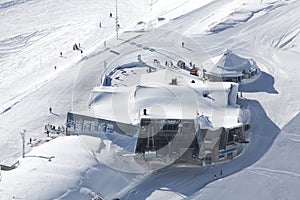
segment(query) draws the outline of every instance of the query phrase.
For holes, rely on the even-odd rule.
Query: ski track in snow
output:
[[[271,174],[267,176],[271,177],[275,174],[281,174],[289,176],[294,176],[299,178],[300,176],[300,174],[288,171],[278,170],[270,169],[266,168],[262,168],[256,167],[255,168],[251,168],[248,170],[253,171],[267,172],[267,174]]]
[[[294,29],[287,33],[283,36],[282,35],[282,39],[281,37],[275,45],[274,43],[274,47],[277,47],[281,49],[285,49],[285,47],[286,47],[291,43],[292,43],[294,39],[298,37],[300,32],[300,26],[296,27]]]
[[[0,115],[10,110],[19,103],[27,97],[29,96],[36,91],[40,89],[53,80],[59,75],[62,75],[63,72],[69,70],[75,65],[81,62],[87,58],[85,57],[82,58],[76,61],[76,59],[73,60],[73,64],[69,64],[64,68],[61,70],[59,70],[55,73],[54,73],[47,77],[43,80],[41,82],[37,83],[21,93],[14,97],[3,103],[2,102],[2,107],[0,107]]]
[[[4,2],[2,3],[0,3],[0,9],[3,9],[15,6],[28,2],[32,1],[34,0],[10,0],[6,1],[4,0]]]

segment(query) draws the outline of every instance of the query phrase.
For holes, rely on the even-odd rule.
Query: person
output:
[[[99,25],[100,29],[102,27],[101,23],[100,21]]]
[[[32,142],[32,138],[29,139],[29,144],[33,143]]]
[[[81,55],[83,52],[83,50],[81,50]]]
[[[50,106],[49,111],[51,114],[52,112],[52,108]]]
[[[220,171],[220,176],[222,176],[223,175],[222,168]]]
[[[216,173],[214,176],[214,179],[217,179]]]
[[[62,57],[62,52],[60,52],[60,57]]]
[[[182,47],[184,47],[184,42],[182,42]]]
[[[56,68],[58,67],[54,66],[54,70],[58,69]]]
[[[110,13],[110,19],[112,17],[112,13]]]
[[[75,43],[73,46],[73,50],[79,50],[78,45]]]

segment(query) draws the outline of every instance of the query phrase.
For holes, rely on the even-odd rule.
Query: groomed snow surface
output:
[[[165,1],[161,0],[145,1],[131,0],[118,2],[118,10],[120,25],[120,40],[115,40],[115,1],[106,0],[101,2],[95,0],[58,2],[53,0],[37,1],[4,0],[0,2],[0,33],[0,164],[10,165],[16,161],[20,161],[18,168],[10,171],[1,171],[0,192],[0,199],[91,199],[99,196],[105,199],[263,199],[300,199],[300,175],[299,151],[300,131],[299,125],[300,119],[299,64],[300,2],[296,0],[209,0],[205,1],[187,0]],[[192,55],[195,50],[195,42],[203,50],[204,57],[221,55],[225,49],[229,49],[241,56],[254,59],[262,74],[254,82],[241,84],[239,88],[243,95],[239,102],[243,108],[249,110],[251,127],[248,137],[250,142],[240,157],[222,164],[202,167],[183,165],[172,166],[153,172],[136,173],[122,168],[122,160],[125,167],[131,165],[132,155],[119,154],[125,149],[116,144],[130,142],[114,136],[104,136],[100,139],[91,140],[88,136],[63,136],[33,148],[28,144],[29,138],[45,141],[44,126],[49,123],[58,126],[64,125],[67,111],[80,111],[87,110],[92,88],[99,85],[101,76],[110,65],[127,53],[139,50],[148,51],[154,41],[159,44],[159,38],[169,38],[183,55]],[[26,128],[26,157],[21,159],[22,144],[20,132]],[[90,147],[98,144],[101,159],[95,157]],[[71,50],[74,43],[80,43],[83,53]],[[169,30],[145,34],[142,30],[156,30],[157,27]],[[168,57],[173,60],[174,55],[167,45]],[[164,43],[155,50],[163,54]],[[173,31],[182,37],[176,37],[168,32]],[[185,40],[185,48],[181,47],[181,40]],[[119,106],[128,103],[118,100]],[[196,57],[193,62],[201,66]],[[109,161],[109,166],[100,160]],[[54,113],[48,113],[51,106]]]

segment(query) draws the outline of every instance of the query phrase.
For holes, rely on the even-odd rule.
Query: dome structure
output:
[[[244,58],[235,54],[231,51],[230,50],[226,50],[223,55],[218,61],[217,63],[213,65],[210,69],[205,69],[204,72],[204,77],[211,81],[217,81],[240,82],[245,79],[250,79],[259,74],[259,70],[254,60],[250,59]]]

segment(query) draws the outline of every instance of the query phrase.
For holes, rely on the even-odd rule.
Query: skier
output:
[[[222,176],[223,175],[222,168],[220,171],[220,176]]]
[[[60,57],[62,57],[63,56],[61,51],[60,53]]]
[[[110,13],[110,19],[112,17],[112,13]]]
[[[73,46],[73,50],[79,50],[78,45],[75,43]]]
[[[58,69],[56,68],[58,67],[54,66],[54,70]]]
[[[100,21],[99,26],[100,29],[102,26]]]
[[[50,106],[49,111],[51,114],[52,112],[52,108]]]
[[[183,44],[181,44],[184,49],[184,42],[181,43]]]

